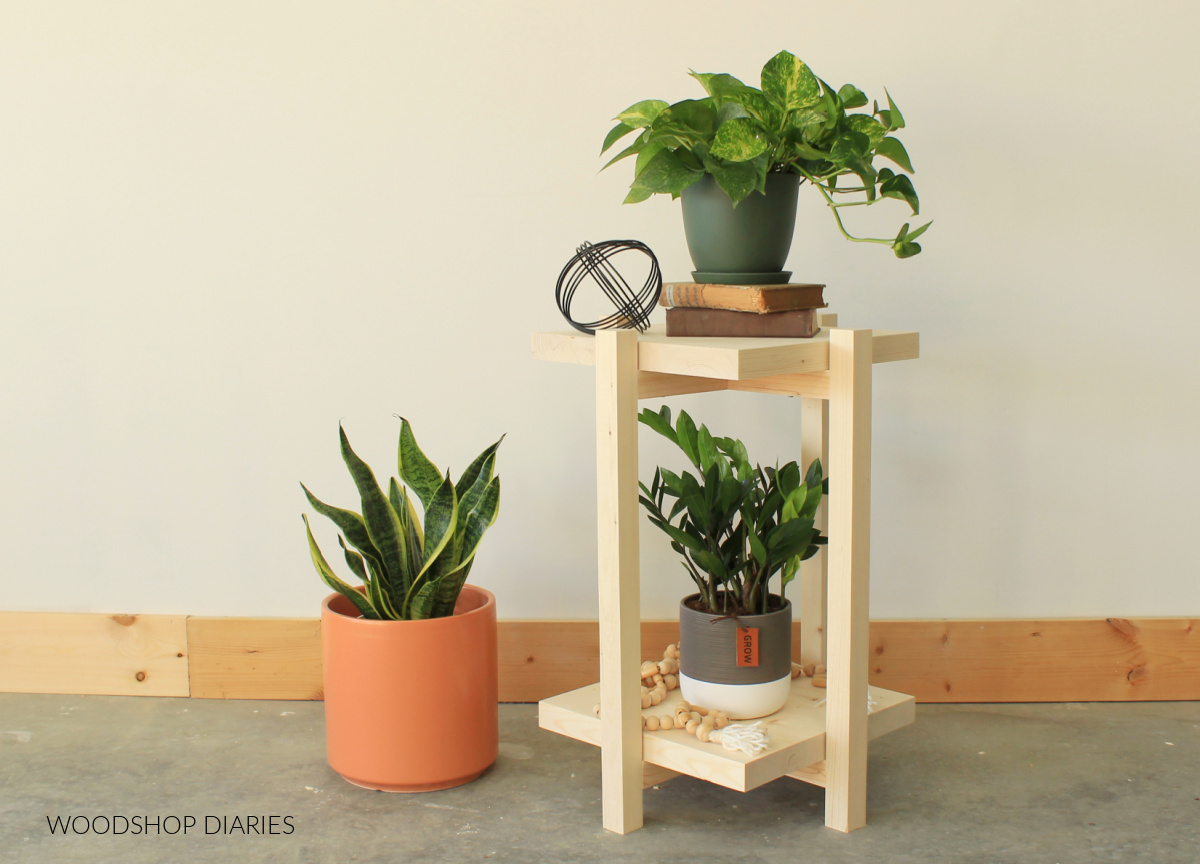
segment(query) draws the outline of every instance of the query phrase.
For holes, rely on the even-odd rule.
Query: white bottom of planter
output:
[[[678,676],[682,697],[688,702],[710,709],[724,711],[733,719],[751,719],[763,717],[780,710],[786,702],[790,692],[791,678],[790,674],[774,681],[757,684],[736,685],[722,684],[695,680],[679,672]]]

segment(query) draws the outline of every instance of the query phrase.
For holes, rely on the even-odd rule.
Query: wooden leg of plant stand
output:
[[[637,332],[631,330],[599,331],[595,338],[597,417],[597,468],[602,788],[603,826],[621,835],[642,828],[642,738],[639,691],[640,639],[640,592],[639,577],[637,455]]]
[[[830,334],[830,387],[828,599],[828,680],[826,718],[826,826],[845,833],[863,826],[866,820],[868,715],[867,686],[869,639],[869,576],[872,336],[871,330],[834,330]]]
[[[823,549],[813,557],[802,563],[800,575],[800,614],[801,630],[800,663],[806,665],[827,665],[826,650],[827,619],[826,612],[828,552]],[[806,472],[812,460],[819,459],[827,475],[829,468],[828,432],[829,420],[829,403],[825,399],[801,397],[801,471]],[[827,501],[823,500],[816,513],[815,526],[828,535]]]

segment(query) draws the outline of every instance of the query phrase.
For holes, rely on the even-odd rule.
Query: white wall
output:
[[[849,80],[876,96],[887,86],[904,111],[924,214],[936,219],[920,257],[902,263],[881,248],[844,243],[816,199],[804,198],[791,263],[798,279],[823,281],[844,325],[921,330],[922,360],[876,369],[872,600],[875,617],[1200,615],[1194,528],[1200,509],[1197,250],[1197,115],[1187,102],[1197,77],[1198,14],[1179,3],[817,3],[679,4],[229,2],[50,2],[0,7],[0,544],[0,609],[311,616],[324,592],[303,543],[301,479],[335,504],[355,501],[335,446],[339,419],[367,460],[388,469],[402,412],[431,455],[456,471],[502,432],[503,510],[473,573],[499,595],[502,617],[595,616],[593,412],[589,370],[531,361],[529,332],[563,327],[551,299],[557,273],[580,240],[636,236],[656,249],[669,280],[689,271],[677,207],[666,199],[622,208],[627,167],[597,175],[599,143],[615,113],[640,98],[696,96],[688,67],[755,78],[763,61],[786,46],[836,85]],[[711,394],[674,400],[721,433],[740,435],[763,462],[797,456],[798,404],[754,394]],[[688,584],[660,537],[643,528],[644,616],[669,618]],[[642,476],[673,455],[643,431]]]

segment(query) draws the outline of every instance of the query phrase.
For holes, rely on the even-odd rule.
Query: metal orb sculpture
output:
[[[599,329],[635,328],[642,333],[649,327],[649,316],[658,302],[662,287],[661,271],[655,255],[645,244],[635,240],[609,240],[594,244],[586,241],[579,246],[575,255],[561,271],[556,287],[556,301],[562,316],[576,329],[592,335]],[[598,320],[584,323],[576,321],[571,314],[572,301],[581,285],[588,278],[598,286],[615,308],[614,312]],[[618,254],[629,251],[640,251],[650,259],[650,270],[641,289],[636,294],[612,261]]]

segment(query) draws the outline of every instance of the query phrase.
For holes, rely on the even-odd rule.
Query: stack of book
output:
[[[818,332],[817,311],[826,306],[823,297],[824,284],[737,285],[693,283],[665,283],[660,298],[660,305],[666,307],[667,336],[779,337],[792,338],[810,338]]]

